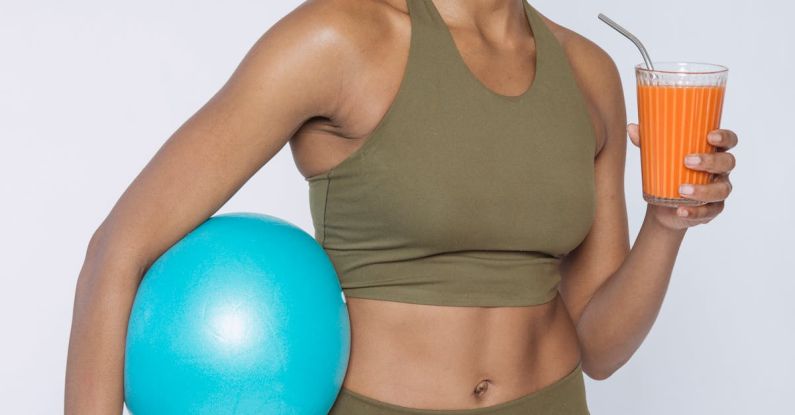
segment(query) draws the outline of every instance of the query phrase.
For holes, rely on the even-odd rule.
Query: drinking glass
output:
[[[706,137],[709,131],[719,128],[722,112],[728,69],[724,66],[705,63],[683,62],[654,62],[654,70],[647,69],[642,63],[635,67],[636,72],[643,197],[648,203],[665,206],[700,205],[706,203],[679,196],[678,188],[682,184],[707,184],[714,179],[714,174],[689,168],[684,163],[685,155],[715,152],[717,148],[709,144]]]

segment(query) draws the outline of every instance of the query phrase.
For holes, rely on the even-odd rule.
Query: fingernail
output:
[[[696,155],[689,155],[685,157],[685,164],[692,166],[694,166],[698,165],[701,161],[701,157]]]
[[[708,137],[708,141],[711,143],[716,144],[720,142],[721,140],[721,135],[719,134],[709,134]]]
[[[678,208],[677,213],[680,216],[685,217],[689,216],[689,213],[687,209],[685,208]]]
[[[693,193],[694,189],[692,185],[686,184],[682,184],[684,185],[680,185],[679,190],[680,194],[689,195]]]

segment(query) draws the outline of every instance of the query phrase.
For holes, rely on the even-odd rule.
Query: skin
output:
[[[405,0],[307,0],[271,27],[259,38],[223,87],[170,137],[128,187],[91,238],[77,282],[66,372],[65,407],[66,414],[101,414],[122,412],[124,342],[130,309],[142,274],[164,251],[212,215],[288,142],[299,171],[307,178],[329,170],[361,146],[386,111],[398,88],[407,56],[410,27]],[[736,161],[727,150],[737,145],[737,136],[729,130],[714,131],[720,151],[701,155],[704,163],[690,168],[718,173],[715,183],[696,186],[691,198],[708,204],[678,209],[648,205],[638,237],[630,250],[623,183],[627,136],[636,147],[641,142],[636,124],[626,125],[623,93],[616,65],[605,52],[586,38],[543,18],[569,56],[578,84],[584,93],[595,130],[596,214],[592,229],[580,246],[562,260],[560,294],[550,303],[524,307],[448,307],[348,298],[352,338],[350,363],[342,386],[389,403],[425,409],[458,409],[490,406],[531,393],[566,375],[581,361],[584,372],[593,379],[606,379],[630,359],[652,327],[664,297],[681,241],[689,227],[709,222],[721,212],[731,188],[728,176]],[[489,88],[504,95],[519,95],[534,80],[536,47],[519,0],[434,0],[472,72]],[[478,394],[474,389],[485,381],[489,386]]]

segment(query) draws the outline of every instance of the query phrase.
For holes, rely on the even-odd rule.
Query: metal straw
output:
[[[654,70],[651,60],[645,48],[642,44],[638,38],[621,26],[608,17],[601,13],[597,16],[601,20],[626,37],[634,43],[641,53],[645,63],[647,69]]]

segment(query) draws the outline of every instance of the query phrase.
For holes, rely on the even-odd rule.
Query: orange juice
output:
[[[698,201],[680,196],[678,189],[681,184],[708,184],[712,179],[713,174],[687,167],[683,162],[687,154],[711,153],[717,149],[706,141],[708,132],[719,128],[725,91],[725,69],[718,71],[723,76],[715,81],[714,72],[689,72],[682,69],[665,71],[657,67],[665,64],[654,64],[657,71],[640,70],[649,73],[639,73],[637,90],[643,198],[650,203],[669,206],[703,204]]]

